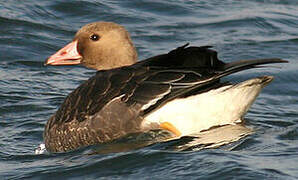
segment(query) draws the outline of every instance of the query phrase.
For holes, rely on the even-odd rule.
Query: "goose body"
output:
[[[46,149],[51,152],[63,152],[89,145],[107,142],[134,133],[157,129],[166,129],[178,137],[192,134],[216,126],[239,123],[265,85],[272,81],[273,76],[264,76],[252,79],[237,84],[221,81],[222,77],[244,70],[259,67],[264,64],[275,63],[282,63],[287,61],[276,58],[269,59],[245,60],[228,63],[224,63],[217,58],[217,53],[208,46],[196,47],[181,46],[167,53],[137,62],[137,55],[128,33],[123,27],[114,23],[104,22],[95,22],[87,25],[80,29],[72,42],[47,59],[46,65],[68,65],[81,64],[87,67],[97,69],[97,73],[68,95],[56,113],[47,122],[44,133],[44,138]]]

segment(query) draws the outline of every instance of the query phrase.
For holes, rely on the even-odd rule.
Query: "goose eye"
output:
[[[98,41],[100,38],[100,36],[96,34],[92,34],[90,37],[91,40],[94,41]]]

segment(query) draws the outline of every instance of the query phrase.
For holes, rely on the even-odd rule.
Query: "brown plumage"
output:
[[[131,133],[141,132],[146,130],[163,128],[162,123],[149,122],[150,126],[144,126],[144,120],[153,112],[163,107],[174,100],[197,95],[226,86],[228,84],[220,82],[221,77],[244,70],[258,67],[263,64],[274,63],[282,63],[286,61],[277,58],[240,61],[227,64],[217,59],[217,53],[208,46],[200,47],[192,47],[182,46],[166,54],[160,55],[135,63],[137,59],[137,53],[131,41],[129,34],[122,26],[108,22],[95,22],[82,27],[76,34],[72,42],[47,59],[46,64],[51,65],[67,65],[80,64],[98,70],[96,74],[67,96],[65,100],[56,113],[47,122],[44,133],[45,146],[49,152],[60,152],[72,150],[84,146],[106,142],[119,138]],[[265,76],[258,79],[262,87],[271,81],[272,77]],[[166,130],[172,130],[176,126],[171,127]],[[253,102],[248,102],[248,107]]]

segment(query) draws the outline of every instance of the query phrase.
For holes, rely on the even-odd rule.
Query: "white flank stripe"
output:
[[[169,122],[173,125],[184,135],[188,135],[208,129],[214,126],[233,124],[240,121],[265,85],[271,81],[273,77],[266,76],[268,80],[264,81],[264,78],[256,78],[234,85],[229,85],[200,94],[181,99],[174,100],[166,104],[161,108],[146,116],[142,127],[145,129],[151,128],[153,124],[159,124],[163,122]]]

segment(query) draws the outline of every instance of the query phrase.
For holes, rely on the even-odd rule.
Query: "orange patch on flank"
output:
[[[160,126],[161,128],[169,131],[173,133],[177,136],[181,136],[181,132],[174,126],[170,123],[168,122],[164,122],[160,124]]]

